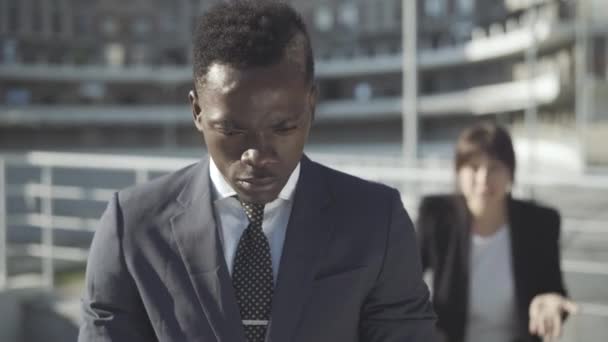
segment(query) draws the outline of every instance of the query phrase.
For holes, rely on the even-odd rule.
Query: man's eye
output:
[[[275,132],[282,133],[287,133],[292,131],[296,129],[298,127],[296,126],[278,126],[280,127],[275,127]]]
[[[223,127],[219,127],[217,130],[222,134],[226,136],[232,136],[237,135],[242,133],[242,131],[240,130],[229,128]]]

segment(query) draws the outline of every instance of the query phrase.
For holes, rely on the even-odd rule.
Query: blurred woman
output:
[[[455,150],[456,193],[425,197],[421,202],[417,225],[424,269],[433,270],[433,301],[439,319],[438,326],[449,342],[503,342],[539,340],[538,336],[548,340],[559,337],[565,314],[576,311],[576,305],[567,299],[560,268],[559,236],[560,232],[560,218],[557,211],[531,202],[511,198],[511,192],[515,171],[515,156],[510,136],[505,129],[490,123],[481,123],[467,129],[460,136]]]

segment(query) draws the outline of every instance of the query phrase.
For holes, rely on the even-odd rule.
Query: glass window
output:
[[[60,0],[56,0],[52,2],[52,6],[51,11],[52,11],[51,22],[51,29],[53,33],[60,33],[63,31],[62,14],[62,3]]]
[[[8,18],[7,17],[8,23],[8,31],[12,33],[17,33],[19,30],[20,23],[19,18],[20,11],[19,7],[19,3],[18,0],[8,0],[7,8],[8,8],[7,12]]]
[[[350,27],[356,27],[359,23],[359,11],[356,4],[352,2],[346,2],[341,5],[338,16],[341,23],[345,26]]]
[[[117,20],[113,17],[107,17],[103,20],[102,25],[102,32],[106,34],[107,35],[113,35],[117,33],[119,29]]]
[[[458,9],[458,13],[462,15],[471,15],[473,11],[474,7],[474,0],[458,0],[457,3]]]
[[[85,34],[90,33],[90,28],[91,28],[90,24],[92,20],[87,12],[83,10],[79,13],[76,13],[76,14],[73,20],[74,24],[74,30],[79,34]]]
[[[31,0],[32,16],[32,28],[33,32],[38,33],[42,32],[43,27],[42,24],[43,20],[42,13],[42,4],[40,0]]]
[[[124,65],[125,59],[125,50],[123,45],[119,43],[111,43],[106,45],[105,50],[106,64],[112,66],[120,66]]]
[[[445,12],[445,0],[426,0],[422,3],[424,3],[424,10],[426,15],[432,17],[438,17],[444,14]]]
[[[323,32],[331,30],[333,28],[334,20],[333,14],[331,10],[328,6],[321,5],[317,8],[314,19],[315,25],[318,30]]]
[[[592,67],[594,76],[599,79],[606,79],[608,72],[608,45],[606,41],[607,37],[597,36],[593,37],[592,44],[592,61],[593,59]]]
[[[3,45],[2,46],[2,59],[3,63],[8,64],[16,63],[17,61],[17,44],[15,40],[10,38],[6,40],[5,40]]]
[[[143,17],[139,17],[134,20],[132,29],[134,34],[138,36],[142,36],[147,34],[150,30],[150,25],[147,19]]]

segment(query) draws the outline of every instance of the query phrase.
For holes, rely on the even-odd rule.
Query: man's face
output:
[[[302,156],[304,146],[308,136],[313,117],[316,98],[316,90],[305,78],[302,70],[294,63],[284,61],[272,66],[239,70],[225,64],[216,63],[211,65],[205,79],[197,85],[197,92],[191,92],[190,97],[196,127],[202,133],[209,152],[221,173],[237,193],[242,201],[257,203],[267,203],[276,199]]]

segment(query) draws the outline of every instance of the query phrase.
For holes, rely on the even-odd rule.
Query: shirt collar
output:
[[[210,161],[209,166],[209,172],[211,181],[213,185],[213,190],[216,201],[231,197],[236,196],[236,192],[226,180],[219,170],[212,157],[209,157]],[[279,193],[278,198],[287,201],[292,200],[300,174],[300,164],[299,162],[292,172],[288,180],[283,188]]]

